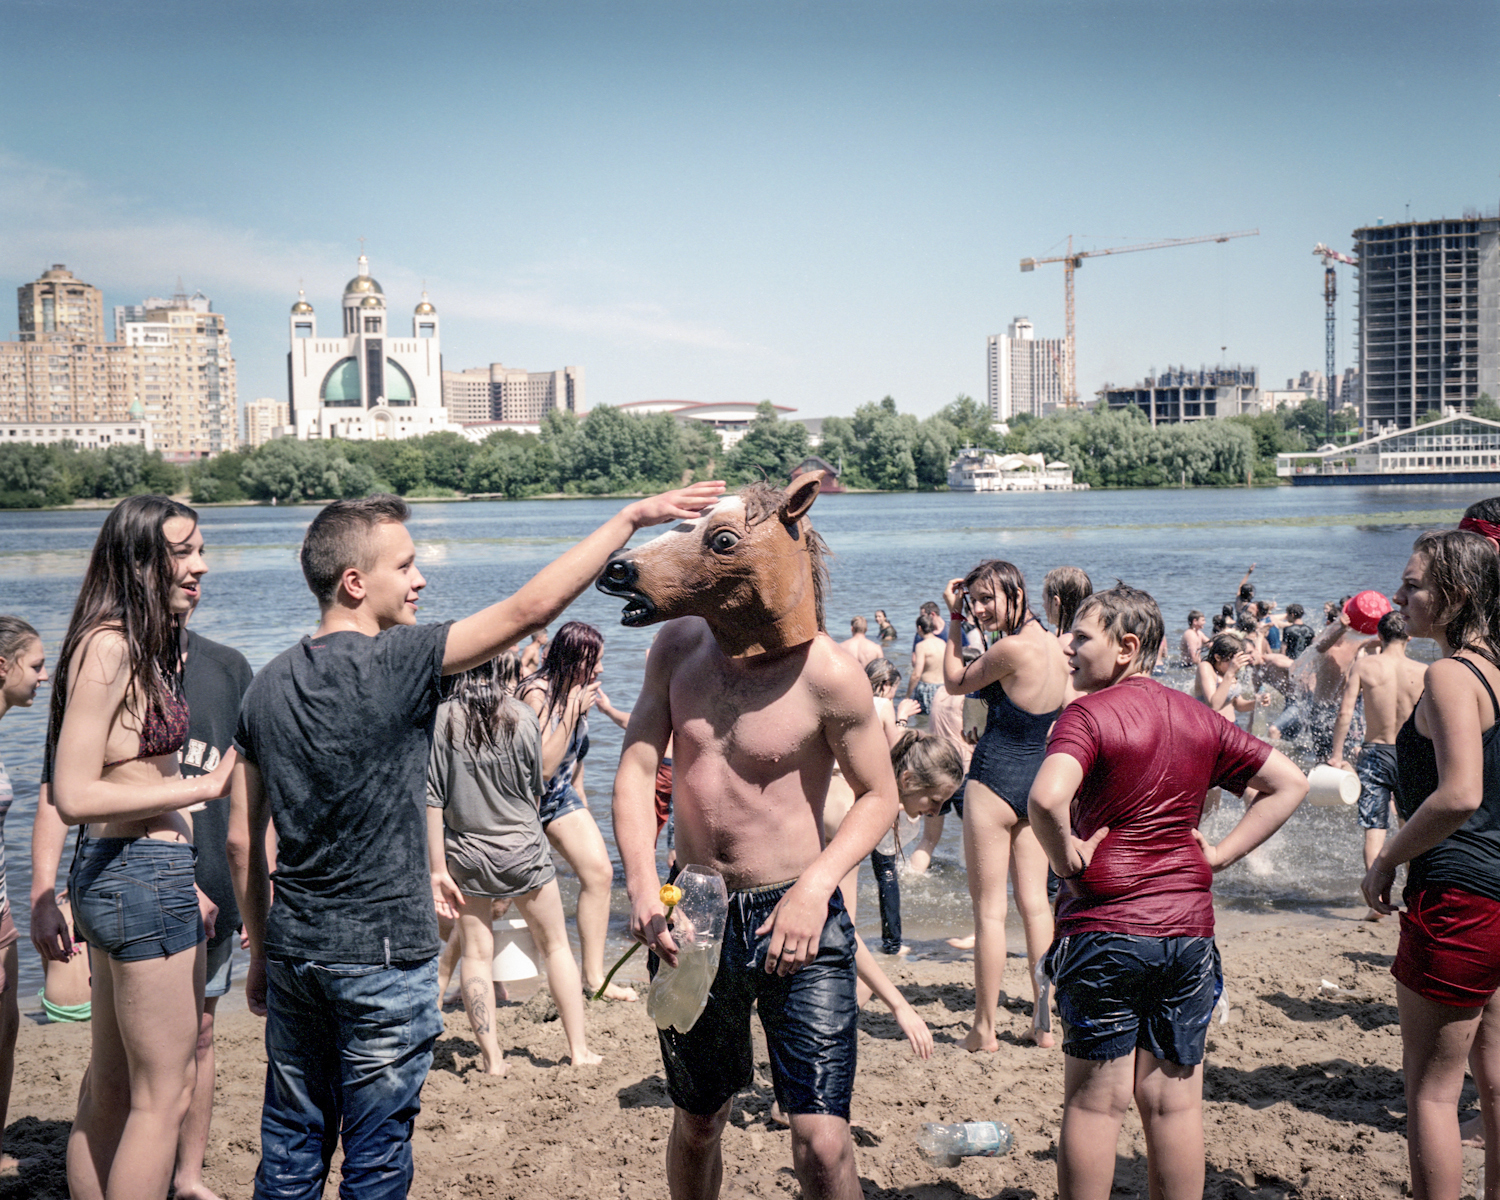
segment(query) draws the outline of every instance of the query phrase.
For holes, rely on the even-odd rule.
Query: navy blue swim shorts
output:
[[[1046,956],[1045,969],[1054,981],[1058,1007],[1065,1031],[1063,1052],[1071,1057],[1093,1061],[1115,1060],[1142,1048],[1162,1060],[1189,1067],[1202,1062],[1210,1018],[1222,990],[1222,968],[1213,937],[1151,937],[1093,931],[1056,939]]]
[[[672,1028],[658,1031],[669,1094],[676,1106],[696,1116],[710,1116],[754,1081],[750,1016],[756,1006],[767,1040],[773,1089],[784,1114],[829,1114],[848,1120],[856,1064],[857,1016],[854,932],[837,889],[832,895],[818,953],[813,961],[787,977],[764,971],[769,935],[754,934],[791,886],[787,883],[731,893],[719,969],[703,1014],[686,1035]],[[654,975],[657,959],[652,954],[649,964]]]

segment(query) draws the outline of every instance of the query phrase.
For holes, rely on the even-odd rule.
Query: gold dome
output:
[[[368,293],[383,294],[383,290],[378,282],[373,277],[366,275],[358,275],[349,281],[345,289],[345,294],[358,293]]]
[[[416,315],[435,315],[436,309],[429,301],[424,298],[416,307],[414,311]]]
[[[369,295],[364,298],[360,306],[364,308],[373,308],[377,309],[383,307],[383,303],[379,296],[373,295]]]
[[[292,306],[291,311],[293,315],[302,315],[314,313],[313,307],[304,299],[300,299]]]

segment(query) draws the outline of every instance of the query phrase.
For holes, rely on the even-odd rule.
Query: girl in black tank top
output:
[[[1466,531],[1423,534],[1416,542],[1395,599],[1413,637],[1432,637],[1444,658],[1429,668],[1423,695],[1397,736],[1397,807],[1406,824],[1382,846],[1361,884],[1366,900],[1377,914],[1397,911],[1390,898],[1397,866],[1408,864],[1399,948],[1393,968],[1401,1024],[1413,1194],[1430,1198],[1459,1195],[1463,1166],[1455,1102],[1468,1065],[1477,1079],[1486,1142],[1500,1145],[1500,1106],[1493,1102],[1492,1080],[1500,1080],[1500,1006],[1492,1002],[1500,983],[1500,704],[1494,684],[1500,677],[1500,634],[1493,619],[1500,605],[1500,561],[1488,539]],[[1492,1155],[1486,1166],[1485,1195],[1495,1194],[1497,1165]]]

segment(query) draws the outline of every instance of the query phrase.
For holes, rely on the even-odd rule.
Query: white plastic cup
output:
[[[523,919],[502,919],[495,923],[494,940],[495,952],[492,963],[492,979],[502,982],[512,982],[536,978],[540,973],[536,963],[536,948],[529,929]]]
[[[1308,775],[1309,787],[1307,802],[1320,807],[1347,807],[1356,805],[1360,797],[1361,786],[1357,775],[1352,771],[1335,767],[1325,763],[1315,767]]]

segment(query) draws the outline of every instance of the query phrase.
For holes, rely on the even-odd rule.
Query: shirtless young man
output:
[[[838,644],[840,648],[854,657],[862,667],[873,661],[883,657],[883,649],[866,636],[867,622],[863,616],[856,616],[850,621],[851,637]]]
[[[935,616],[924,612],[918,617],[918,630],[920,637],[913,650],[907,695],[916,698],[920,705],[922,714],[930,716],[934,694],[943,684],[943,660],[947,644],[944,638],[936,636],[941,624]]]
[[[1204,613],[1195,609],[1188,613],[1188,626],[1184,631],[1180,642],[1181,654],[1180,665],[1187,667],[1195,667],[1200,663],[1203,650],[1210,637],[1203,632],[1206,618]]]
[[[1326,760],[1335,767],[1347,767],[1341,754],[1359,697],[1363,694],[1366,733],[1356,767],[1362,785],[1357,819],[1364,832],[1364,858],[1367,871],[1384,843],[1389,823],[1390,804],[1396,780],[1396,736],[1422,695],[1427,665],[1407,658],[1408,636],[1404,617],[1393,611],[1382,616],[1376,631],[1382,648],[1379,654],[1359,654],[1347,672],[1342,702],[1332,733],[1332,750]],[[1384,916],[1372,909],[1365,917],[1374,922]]]
[[[617,554],[598,583],[601,590],[630,598],[623,619],[631,625],[668,620],[654,644],[625,738],[614,790],[614,825],[630,900],[632,933],[670,965],[678,959],[659,898],[653,792],[658,763],[672,739],[677,861],[709,866],[723,875],[731,900],[719,967],[707,1008],[688,1033],[660,1032],[674,1118],[667,1148],[668,1185],[673,1200],[717,1197],[723,1177],[721,1139],[734,1095],[753,1080],[749,1011],[756,1003],[767,1038],[776,1097],[791,1126],[793,1165],[805,1196],[857,1200],[862,1195],[848,1120],[855,1065],[856,1007],[853,933],[837,891],[839,882],[872,850],[895,819],[898,801],[888,753],[865,672],[822,631],[819,542],[803,518],[817,496],[819,475],[799,477],[785,494],[754,484],[640,549]],[[856,799],[835,836],[824,846],[821,811],[835,762]]]

